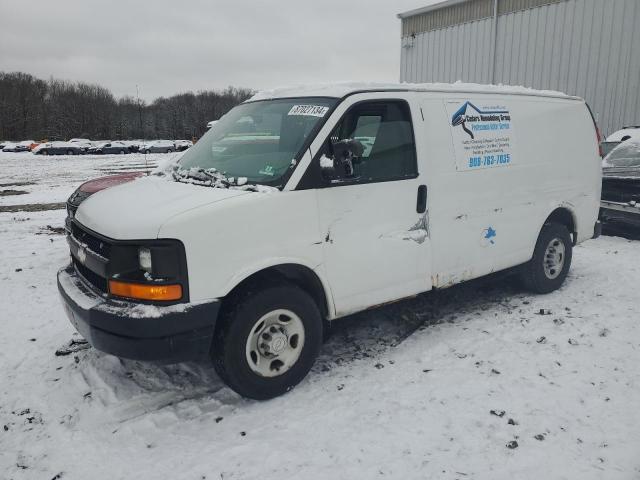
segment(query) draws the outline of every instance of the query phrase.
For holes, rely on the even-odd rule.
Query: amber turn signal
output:
[[[174,301],[182,298],[182,288],[180,284],[164,285],[155,285],[131,283],[113,280],[109,280],[109,290],[112,295],[134,299],[158,301]]]

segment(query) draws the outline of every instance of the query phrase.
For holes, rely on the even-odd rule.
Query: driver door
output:
[[[323,247],[324,265],[334,300],[336,316],[341,316],[380,304],[417,294],[430,289],[428,221],[426,210],[426,184],[418,169],[413,127],[414,120],[408,102],[395,94],[393,98],[358,101],[355,97],[336,123],[331,127],[330,135],[319,145],[314,142],[315,152],[309,172],[320,172],[317,192],[319,224],[324,238]],[[333,146],[339,141],[357,139],[362,145],[363,155],[353,160],[353,174],[348,176],[336,169],[333,177],[328,178],[319,165],[321,157],[333,157]]]

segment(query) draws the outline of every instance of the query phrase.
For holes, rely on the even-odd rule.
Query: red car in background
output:
[[[75,216],[77,209],[82,202],[95,193],[108,188],[132,181],[137,178],[146,174],[143,172],[128,172],[130,173],[117,174],[90,180],[80,185],[67,200],[66,205],[68,214],[65,223],[66,230],[71,233],[71,221]]]

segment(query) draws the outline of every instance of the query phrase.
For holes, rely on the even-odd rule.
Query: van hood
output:
[[[92,195],[80,205],[76,213],[76,219],[84,226],[107,237],[121,240],[156,239],[161,226],[171,218],[192,209],[232,198],[252,194],[247,191],[199,186],[172,181],[166,177],[148,176],[100,191]]]

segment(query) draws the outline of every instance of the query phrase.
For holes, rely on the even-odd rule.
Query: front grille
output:
[[[71,221],[71,232],[77,241],[83,244],[86,244],[89,249],[94,252],[107,259],[110,259],[111,253],[111,245],[95,236],[82,228],[75,222]]]
[[[76,271],[88,282],[103,293],[108,293],[108,287],[107,280],[92,271],[73,258],[73,264]]]

